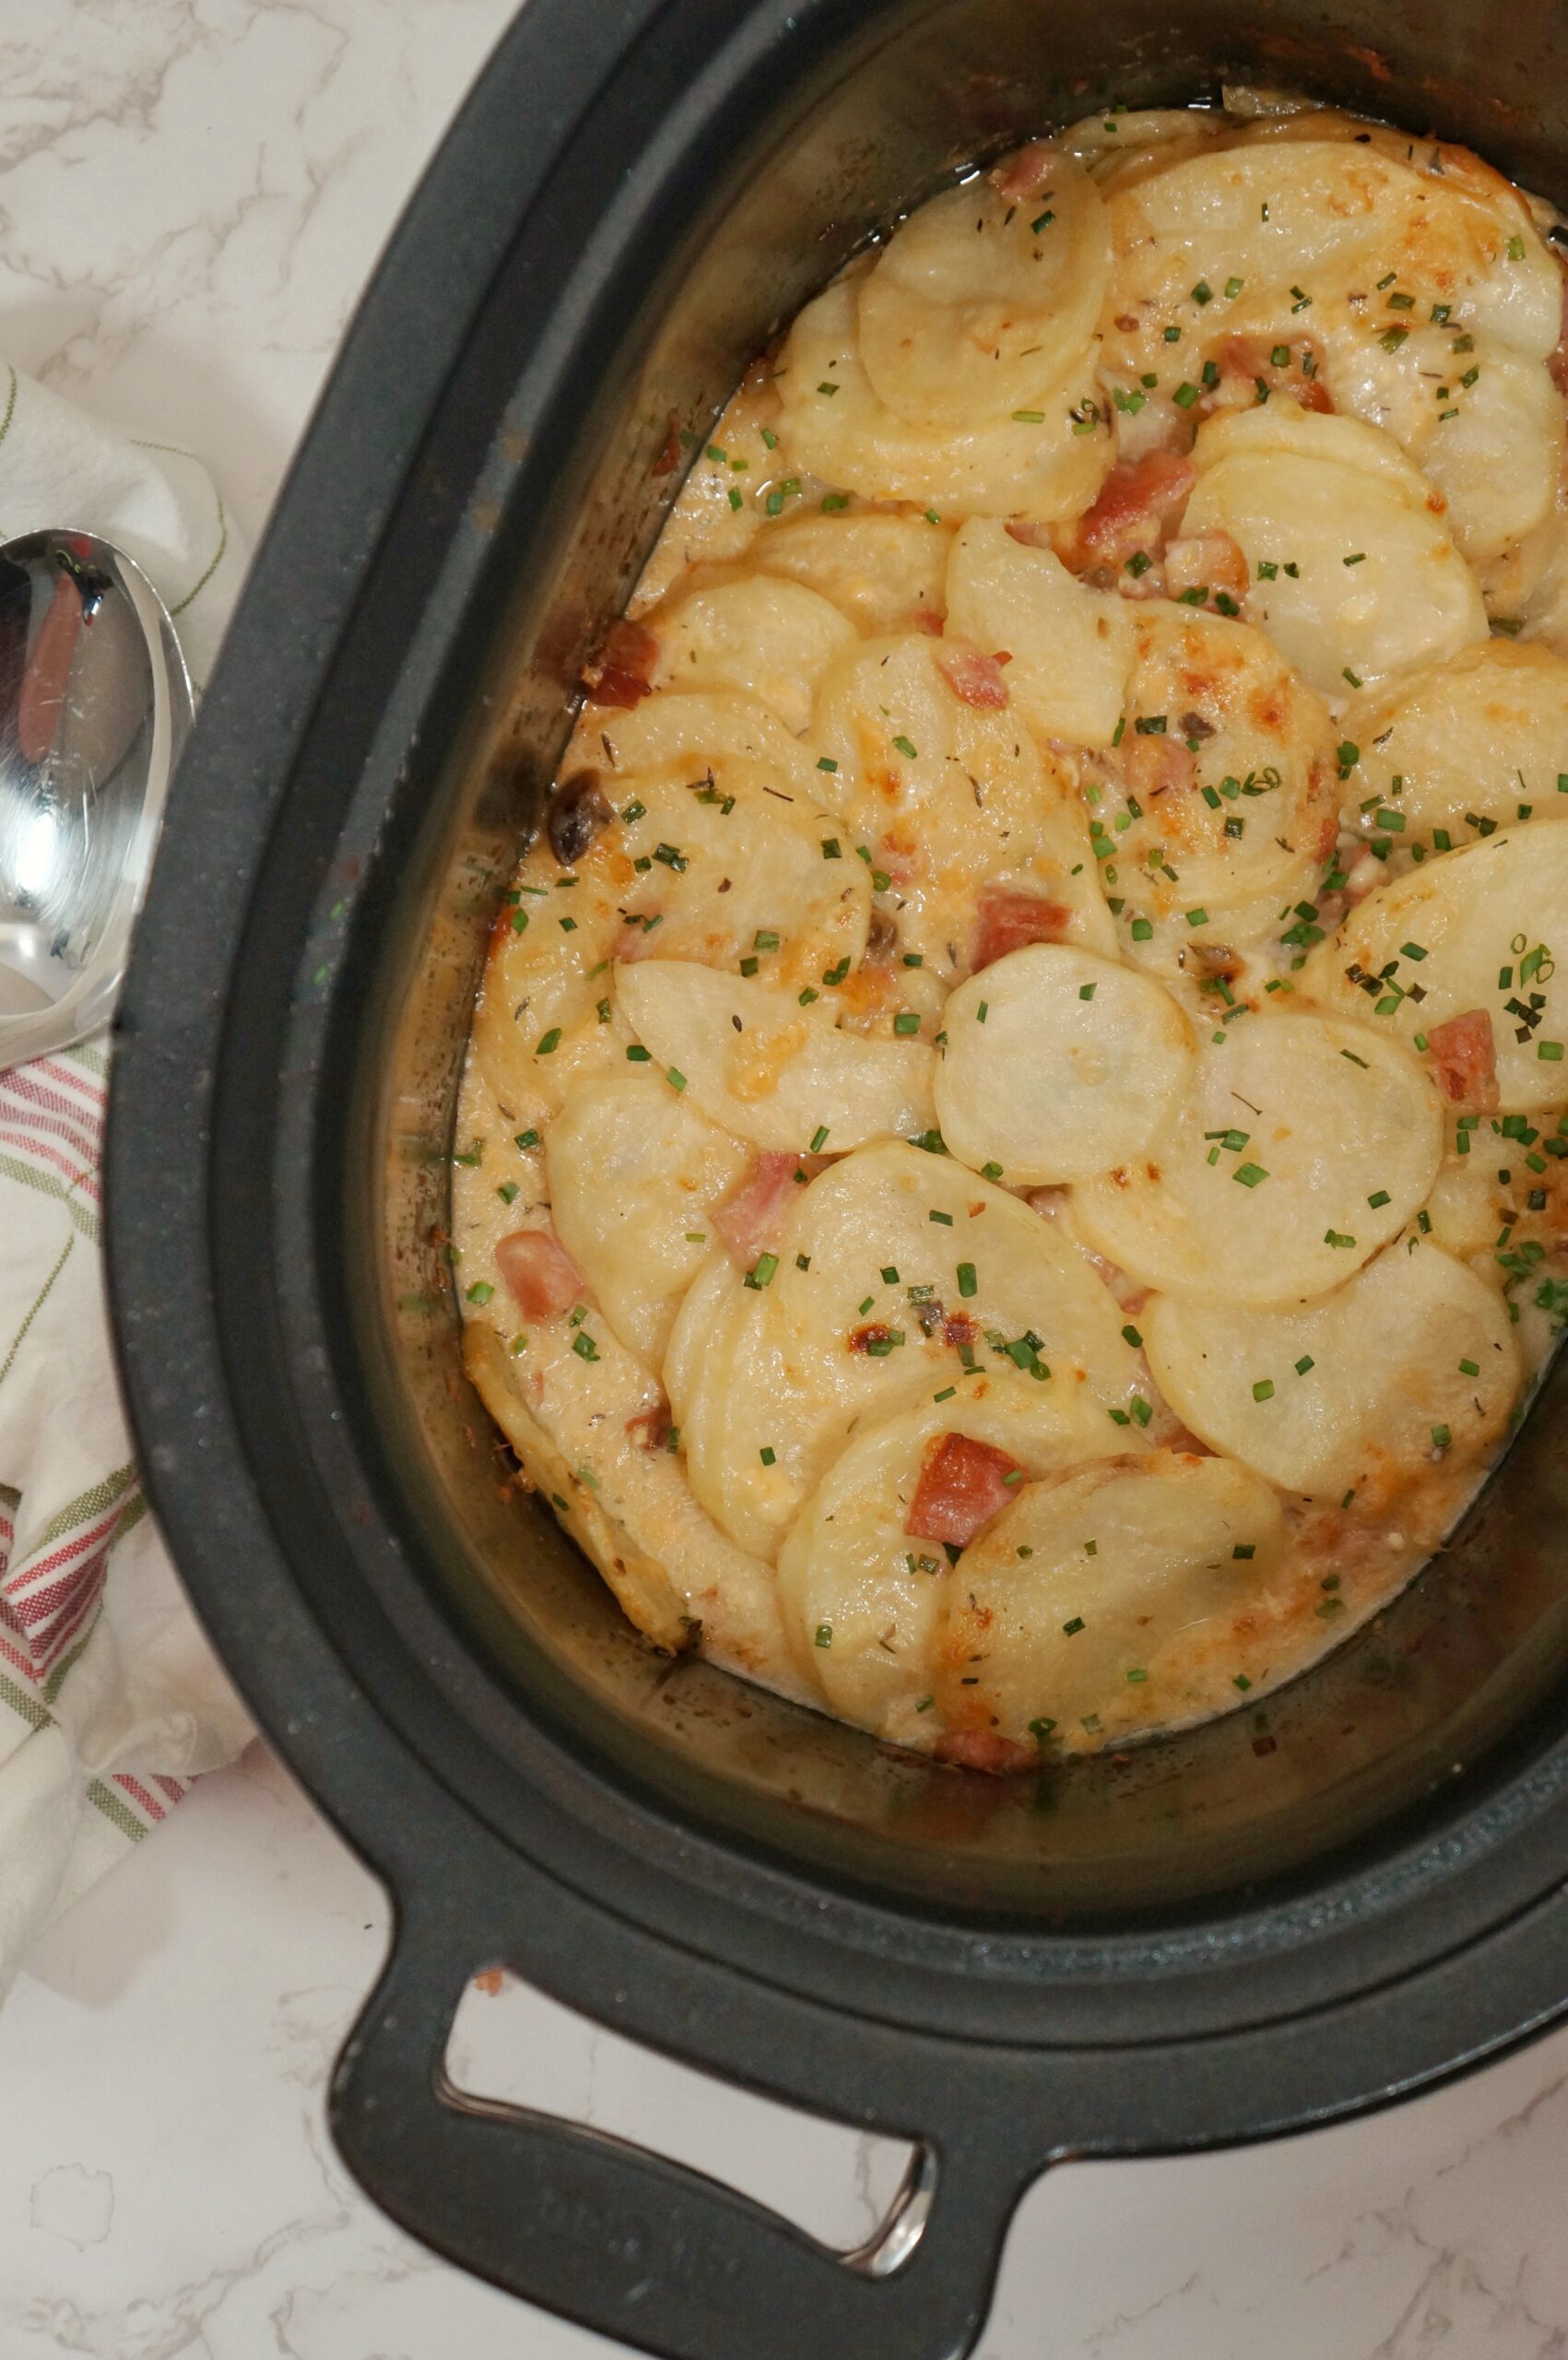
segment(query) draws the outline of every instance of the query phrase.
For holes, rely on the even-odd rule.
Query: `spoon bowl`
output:
[[[105,1021],[124,972],[132,926],[148,875],[171,775],[194,716],[189,678],[169,613],[139,567],[112,543],[85,531],[52,529],[0,544],[0,1068],[65,1047]]]

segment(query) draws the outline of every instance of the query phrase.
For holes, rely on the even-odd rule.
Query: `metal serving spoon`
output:
[[[85,531],[38,532],[0,545],[0,1068],[68,1046],[104,1022],[124,970],[133,922],[148,876],[171,774],[194,717],[190,679],[169,614],[139,567],[111,543]]]

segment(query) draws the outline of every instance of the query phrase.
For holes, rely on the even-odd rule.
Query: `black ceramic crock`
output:
[[[1567,1362],[1456,1541],[1396,1608],[1292,1690],[1203,1731],[1009,1787],[921,1764],[710,1670],[651,1658],[538,1503],[512,1494],[497,1438],[461,1375],[444,1221],[464,1033],[497,891],[562,743],[579,667],[635,576],[678,478],[659,469],[673,425],[701,437],[750,356],[865,238],[962,164],[1094,108],[1213,97],[1223,78],[1262,79],[1471,143],[1532,187],[1568,199],[1568,8],[1562,0],[1388,0],[1376,11],[1256,0],[528,0],[420,187],[357,319],[258,558],[177,787],[120,1018],[108,1159],[112,1285],[137,1440],[158,1511],[205,1622],[274,1741],[395,1896],[394,1953],[337,2066],[331,2118],[350,2166],[388,2212],[449,2255],[532,2300],[678,2360],[944,2360],[972,2348],[1019,2194],[1052,2161],[1251,2139],[1380,2103],[1517,2042],[1568,2000]],[[733,2192],[655,2157],[551,2118],[463,2098],[442,2068],[452,2012],[473,1970],[500,1963],[623,2032],[796,2103],[914,2141],[918,2162],[882,2236],[842,2257]]]

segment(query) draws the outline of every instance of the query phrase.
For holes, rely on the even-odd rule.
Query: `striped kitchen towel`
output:
[[[235,1755],[250,1727],[186,1605],[140,1488],[117,1388],[103,1290],[99,1170],[108,1070],[107,1035],[0,1073],[0,1995],[30,1939],[178,1803],[194,1777]],[[174,614],[195,678],[204,678],[234,601],[243,561],[209,478],[194,457],[122,437],[14,370],[0,375],[0,538],[51,525],[86,527],[112,537],[141,563]]]

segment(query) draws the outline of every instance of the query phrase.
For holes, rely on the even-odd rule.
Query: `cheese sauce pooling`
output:
[[[1295,1675],[1391,1599],[1449,1529],[1501,1446],[1568,1310],[1568,499],[1564,499],[1563,286],[1547,212],[1468,152],[1244,94],[1236,112],[1097,117],[937,195],[806,307],[695,455],[631,609],[603,647],[542,827],[504,894],[473,1032],[454,1164],[454,1238],[469,1372],[520,1461],[654,1646],[689,1649],[895,1742],[996,1772],[1216,1716]]]

